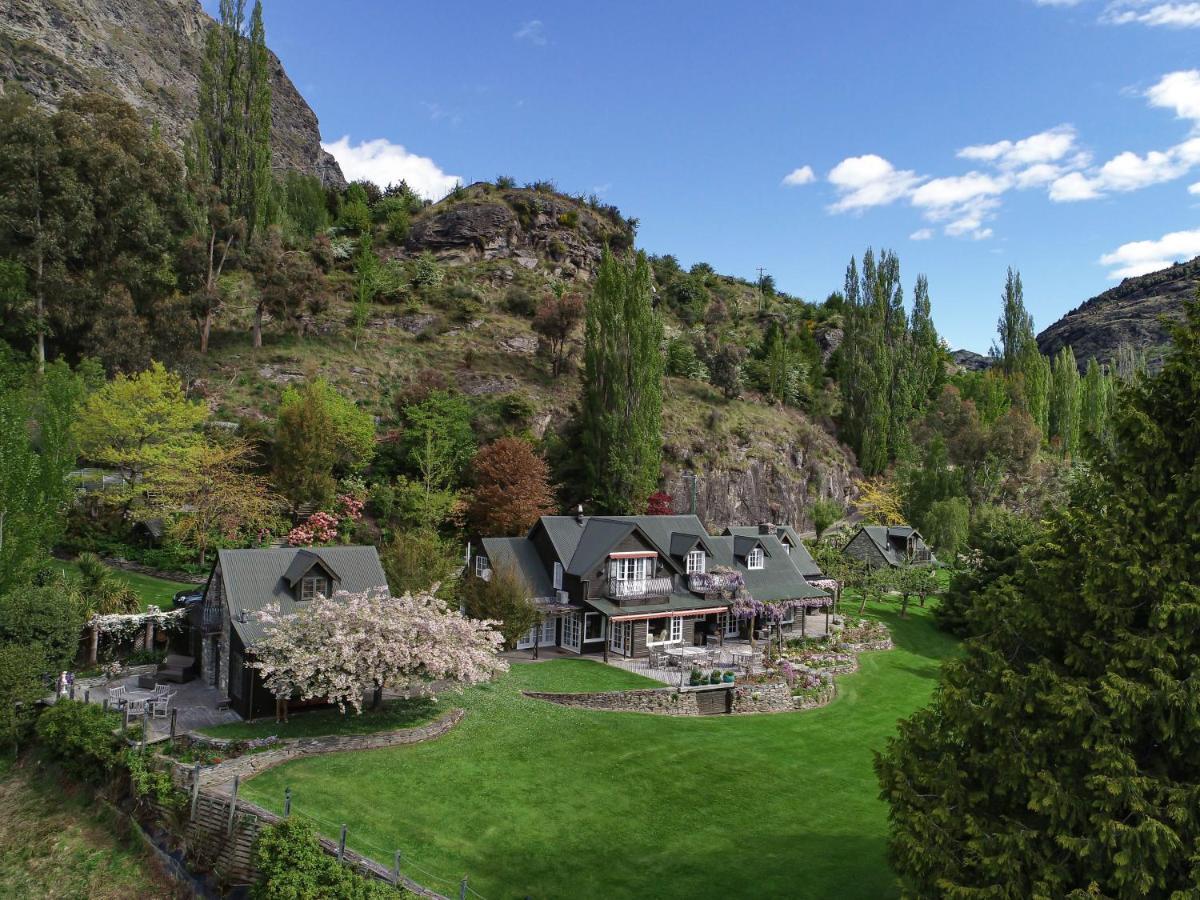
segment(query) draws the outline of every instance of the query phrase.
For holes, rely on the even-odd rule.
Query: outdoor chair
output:
[[[131,717],[141,716],[145,709],[146,700],[142,698],[134,698],[130,697],[125,700],[124,705]]]
[[[170,704],[169,698],[156,698],[149,701],[152,718],[164,718],[168,717]]]
[[[126,688],[122,685],[109,688],[108,693],[108,697],[111,705],[117,708],[123,707],[128,700],[126,693]]]
[[[155,684],[153,689],[156,700],[162,698],[169,696],[173,696],[175,692],[171,690],[170,685],[164,682],[162,683]]]

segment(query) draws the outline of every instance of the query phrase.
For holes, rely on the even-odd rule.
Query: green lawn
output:
[[[129,584],[137,592],[141,599],[141,610],[146,610],[150,604],[156,605],[163,610],[173,609],[173,595],[182,589],[195,587],[198,585],[170,581],[139,573],[113,568],[114,573]],[[73,574],[78,572],[77,564],[73,561],[55,560],[54,567]]]
[[[290,715],[287,723],[276,723],[272,717],[252,723],[238,722],[202,729],[202,733],[214,737],[228,739],[253,739],[272,735],[282,738],[296,738],[332,735],[353,735],[395,730],[424,724],[452,707],[446,703],[440,703],[424,698],[416,698],[409,700],[398,699],[386,702],[379,711],[366,710],[358,716],[349,707],[345,716],[335,708],[296,712]]]
[[[313,816],[330,835],[345,821],[350,845],[390,865],[393,849],[401,849],[414,877],[444,891],[468,873],[471,887],[490,900],[500,897],[889,897],[898,890],[885,861],[886,814],[872,768],[872,755],[894,731],[897,719],[927,702],[942,658],[954,650],[953,641],[933,628],[927,610],[915,609],[907,622],[886,606],[870,609],[892,627],[897,650],[862,655],[860,672],[838,679],[840,697],[827,708],[793,714],[688,719],[577,710],[521,697],[520,689],[578,690],[633,686],[638,680],[596,662],[565,660],[515,666],[505,679],[441,701],[469,711],[455,731],[433,742],[402,748],[310,758],[270,770],[242,786],[248,799],[279,810],[285,786],[293,790],[293,809]]]

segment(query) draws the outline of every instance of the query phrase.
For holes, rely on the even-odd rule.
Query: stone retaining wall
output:
[[[523,692],[526,697],[543,700],[565,706],[602,710],[652,713],[661,715],[688,716],[699,715],[695,691],[681,691],[676,688],[663,688],[579,693]]]
[[[771,683],[735,685],[732,708],[732,714],[755,714],[791,711],[795,708],[793,704],[792,689],[784,682],[769,682]]]
[[[876,651],[884,651],[893,649],[894,645],[890,638],[886,638],[878,641],[855,644],[841,644],[842,648],[850,652],[856,653]]]
[[[831,680],[823,682],[820,686],[810,693],[802,695],[797,695],[792,697],[793,708],[797,710],[804,710],[818,708],[829,704],[836,695],[835,683]]]
[[[433,722],[413,728],[371,734],[309,738],[289,741],[279,748],[246,755],[201,768],[199,775],[200,785],[205,786],[227,783],[237,776],[244,780],[273,767],[297,758],[328,753],[377,749],[407,745],[437,738],[451,730],[466,715],[463,709],[454,709]],[[190,788],[195,769],[194,765],[170,760],[173,768],[173,778],[178,785]],[[204,736],[188,734],[191,742],[204,742]]]

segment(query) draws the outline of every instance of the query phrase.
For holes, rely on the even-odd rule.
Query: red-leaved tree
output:
[[[546,344],[551,363],[553,376],[557,377],[562,373],[566,343],[581,321],[584,313],[584,301],[576,294],[567,294],[561,297],[548,296],[542,301],[537,310],[531,327]]]
[[[527,441],[516,437],[503,437],[479,449],[472,462],[472,472],[475,488],[466,514],[469,524],[483,536],[508,536],[524,534],[543,515],[554,512],[554,499],[547,465]]]

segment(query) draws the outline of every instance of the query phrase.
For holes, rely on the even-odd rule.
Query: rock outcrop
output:
[[[66,92],[99,91],[117,96],[139,109],[148,121],[156,123],[170,142],[181,148],[195,118],[201,61],[206,30],[214,24],[197,0],[7,0],[0,21],[0,82],[20,85],[40,103],[52,109]],[[346,182],[336,161],[321,148],[317,117],[291,82],[278,58],[271,53],[273,166],[320,176],[325,183],[342,186]]]
[[[487,183],[476,183],[430,208],[414,222],[403,252],[407,256],[431,251],[442,262],[457,264],[506,258],[530,270],[545,262],[560,277],[589,280],[597,268],[606,242],[615,249],[631,244],[632,238],[624,222],[619,224],[585,204],[561,195],[526,189],[498,189]]]
[[[1102,362],[1112,361],[1123,344],[1146,354],[1153,365],[1169,342],[1169,322],[1182,318],[1182,299],[1194,296],[1200,283],[1200,256],[1188,262],[1179,263],[1163,270],[1124,280],[1116,287],[1088,300],[1039,334],[1037,338],[1040,351],[1051,356],[1065,346],[1071,346],[1081,368],[1093,357]]]
[[[994,358],[964,349],[959,349],[951,353],[951,358],[954,365],[958,370],[975,372],[988,370],[994,363]]]

